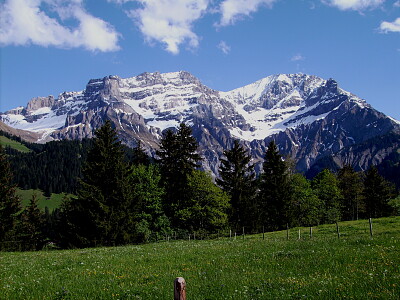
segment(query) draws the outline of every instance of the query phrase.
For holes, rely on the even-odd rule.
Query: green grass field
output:
[[[26,153],[31,151],[31,150],[21,143],[10,139],[4,136],[0,136],[0,144],[4,147],[8,146],[21,152],[25,152]]]
[[[20,253],[0,253],[0,299],[173,299],[173,281],[178,275],[187,279],[187,299],[400,299],[400,217],[373,220],[374,237],[370,238],[368,220],[339,223],[342,234],[338,240],[335,225],[326,225],[314,228],[311,240],[308,228],[301,228],[302,239],[298,240],[298,228],[291,229],[288,241],[286,237],[286,231],[267,233],[264,241],[261,234],[236,239],[222,238],[215,240],[172,241],[133,246],[58,251],[60,250]]]
[[[50,212],[59,207],[65,194],[53,194],[52,193],[50,198],[44,196],[42,191],[30,189],[31,190],[25,190],[17,189],[16,193],[21,199],[23,207],[29,205],[29,203],[31,199],[33,194],[36,194],[38,199],[38,207],[42,210],[44,211],[47,206]]]

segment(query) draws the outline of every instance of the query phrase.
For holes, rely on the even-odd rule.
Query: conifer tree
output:
[[[150,163],[150,161],[149,157],[145,152],[143,148],[142,142],[139,140],[137,140],[137,144],[133,149],[133,156],[132,163],[135,165],[143,165],[148,166]]]
[[[82,171],[83,175],[78,192],[78,197],[72,198],[70,202],[65,205],[64,210],[66,210],[65,214],[71,227],[71,231],[75,233],[73,242],[77,247],[100,245],[115,245],[128,243],[131,239],[133,234],[133,217],[131,213],[133,207],[131,195],[127,177],[128,167],[124,160],[124,154],[122,145],[118,139],[116,131],[112,126],[110,121],[106,121],[104,125],[97,130],[93,141],[93,145],[89,152]]]
[[[365,211],[365,207],[362,194],[363,188],[363,184],[362,179],[359,173],[354,170],[351,165],[346,165],[341,169],[339,170],[337,175],[338,181],[338,185],[341,191],[342,196],[343,196],[341,205],[342,219],[345,220],[358,220],[360,213],[361,215]]]
[[[284,210],[286,205],[290,198],[290,192],[288,178],[288,167],[280,154],[275,141],[272,140],[269,144],[265,155],[265,159],[263,165],[263,173],[261,174],[260,187],[260,197],[259,201],[260,209],[260,222],[265,223],[269,229],[274,229],[283,228],[287,221],[285,217],[286,214]]]
[[[182,122],[177,132],[175,133],[170,129],[166,131],[161,141],[159,150],[157,153],[161,167],[162,180],[165,188],[164,207],[168,217],[174,222],[178,220],[175,217],[175,212],[181,205],[185,206],[185,201],[187,200],[188,178],[198,166],[198,163],[201,159],[197,152],[198,144],[196,140],[192,135],[191,128]]]
[[[255,219],[255,212],[256,208],[254,207],[255,199],[255,180],[254,165],[250,163],[251,161],[251,157],[247,152],[245,148],[240,144],[238,140],[235,140],[231,149],[223,151],[226,159],[222,158],[220,159],[221,163],[219,173],[221,178],[216,180],[217,184],[230,196],[231,211],[230,216],[230,222],[237,230],[242,228],[244,226],[251,230],[255,225],[253,223]]]
[[[0,249],[10,248],[3,242],[7,241],[14,240],[16,232],[15,232],[18,221],[18,213],[21,211],[20,200],[16,195],[15,190],[15,185],[12,183],[13,175],[11,171],[9,163],[1,145],[0,146],[0,221]]]
[[[336,176],[327,169],[323,169],[313,180],[312,183],[312,187],[314,191],[322,203],[321,212],[321,223],[334,223],[340,220],[341,216],[340,211],[340,204],[342,201],[342,197],[337,181]]]
[[[26,250],[38,250],[42,247],[44,240],[43,228],[45,220],[44,218],[44,214],[38,207],[38,202],[37,195],[34,193],[31,198],[28,206],[24,210],[22,214],[22,219],[21,228],[19,234],[23,241]]]
[[[394,190],[394,186],[383,178],[378,172],[377,168],[373,166],[368,169],[364,182],[364,188],[363,193],[365,201],[366,207],[367,216],[376,218],[377,217],[382,217],[390,215],[391,208],[388,202],[395,195]]]

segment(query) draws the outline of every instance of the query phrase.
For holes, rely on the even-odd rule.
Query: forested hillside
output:
[[[155,163],[147,157],[140,143],[133,150],[123,146],[111,122],[107,121],[97,132],[93,140],[51,142],[43,145],[23,143],[32,151],[25,153],[11,149],[1,150],[0,165],[1,177],[1,215],[2,223],[0,245],[1,249],[16,250],[40,249],[48,243],[64,248],[120,245],[147,242],[170,236],[185,237],[192,234],[200,238],[226,230],[253,232],[278,230],[287,227],[308,226],[362,218],[379,217],[399,214],[400,200],[394,184],[383,178],[376,167],[372,167],[365,173],[356,172],[349,164],[334,172],[324,168],[311,180],[295,172],[293,160],[283,157],[274,141],[270,142],[265,153],[261,176],[257,176],[248,149],[237,140],[231,148],[224,151],[219,169],[220,176],[214,181],[211,174],[199,169],[201,158],[198,154],[198,145],[190,127],[182,123],[176,131],[166,130],[163,134]],[[28,207],[22,208],[16,193],[13,177],[18,185],[27,188],[40,188],[47,192],[72,192],[75,196],[64,198],[61,207],[51,213],[38,210],[37,196],[33,195]]]

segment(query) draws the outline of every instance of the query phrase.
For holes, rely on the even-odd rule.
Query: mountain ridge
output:
[[[187,71],[166,73],[143,73],[135,77],[125,78],[111,75],[100,79],[91,79],[84,90],[76,92],[64,92],[56,98],[52,96],[31,98],[26,107],[20,107],[1,114],[0,119],[9,126],[34,132],[41,135],[37,142],[64,139],[79,139],[92,137],[94,132],[106,119],[110,119],[115,125],[123,142],[129,146],[135,145],[137,140],[141,140],[149,153],[154,155],[163,131],[168,128],[173,128],[184,122],[192,126],[193,133],[199,142],[199,149],[205,160],[202,166],[217,175],[220,157],[225,149],[230,148],[234,139],[240,139],[250,150],[258,171],[269,140],[274,139],[279,146],[282,153],[293,158],[297,163],[297,170],[304,172],[310,169],[315,162],[325,156],[333,155],[342,149],[362,143],[372,138],[392,132],[400,132],[400,122],[389,117],[375,110],[364,100],[351,93],[341,89],[336,81],[332,79],[325,80],[319,77],[300,73],[294,74],[279,74],[268,76],[248,85],[226,92],[216,91],[202,84],[200,80]],[[377,158],[362,158],[372,163]],[[361,168],[359,163],[354,160],[353,165]],[[367,161],[362,168],[369,165]],[[353,155],[359,159],[361,155]]]

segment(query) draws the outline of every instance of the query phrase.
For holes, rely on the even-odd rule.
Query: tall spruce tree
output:
[[[161,141],[159,150],[157,153],[161,167],[162,180],[165,188],[164,207],[167,215],[175,225],[180,225],[174,222],[178,220],[175,216],[176,211],[181,207],[186,205],[185,202],[187,201],[188,178],[198,166],[198,163],[201,159],[197,152],[198,144],[196,140],[192,135],[191,128],[182,122],[177,132],[175,133],[171,130],[166,131]]]
[[[343,220],[358,220],[359,216],[365,212],[365,206],[362,195],[363,189],[363,183],[360,174],[355,171],[351,165],[346,165],[339,170],[337,175],[338,181],[338,185],[341,191],[342,197],[343,195],[341,206],[341,212]]]
[[[272,140],[269,144],[265,155],[265,159],[263,165],[263,173],[261,174],[259,208],[260,214],[259,218],[260,222],[266,223],[268,229],[276,229],[283,228],[287,222],[285,210],[286,204],[290,199],[289,179],[288,172],[288,167],[278,150],[276,143]]]
[[[363,193],[365,201],[366,207],[367,216],[376,218],[377,217],[382,217],[390,215],[391,211],[391,207],[388,203],[389,200],[394,197],[394,186],[383,178],[378,172],[377,168],[374,165],[367,170],[364,182],[364,188]]]
[[[135,165],[141,165],[148,166],[150,163],[150,159],[148,155],[144,151],[142,142],[139,140],[137,140],[137,144],[136,145],[133,149],[133,154],[132,163]]]
[[[16,231],[16,227],[18,223],[19,218],[18,214],[21,210],[20,199],[16,195],[15,191],[16,186],[12,183],[13,175],[11,171],[10,166],[5,153],[1,145],[0,146],[0,221],[0,250],[3,249],[12,249],[12,244],[6,244],[5,241],[11,241],[15,240]]]
[[[255,199],[255,179],[254,166],[251,162],[251,157],[247,152],[245,148],[240,144],[238,140],[235,140],[231,149],[223,151],[226,158],[220,158],[221,164],[219,169],[219,173],[221,178],[216,180],[217,184],[230,196],[231,209],[230,216],[230,222],[235,229],[238,230],[245,226],[251,230],[257,225],[254,223],[256,214]]]
[[[40,250],[44,243],[44,235],[43,230],[45,220],[44,217],[44,213],[39,209],[38,204],[38,199],[36,194],[34,193],[31,198],[28,206],[24,210],[22,214],[22,221],[20,227],[19,234],[22,241],[24,245],[24,250]]]
[[[72,241],[74,245],[79,247],[101,245],[114,245],[125,244],[131,241],[133,234],[133,217],[132,213],[133,207],[128,178],[128,167],[124,160],[124,154],[122,145],[118,139],[116,131],[112,126],[110,121],[106,121],[104,125],[97,130],[93,141],[93,145],[89,152],[82,171],[83,175],[77,197],[72,199],[64,208],[66,217],[71,227],[70,230],[73,232]]]

